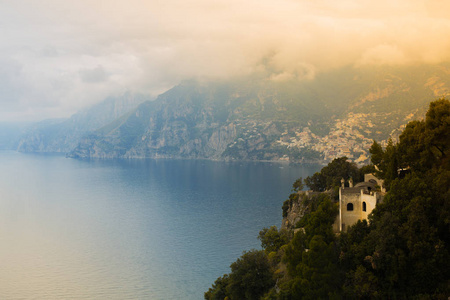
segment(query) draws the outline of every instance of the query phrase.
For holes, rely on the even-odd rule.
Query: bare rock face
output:
[[[305,191],[301,191],[296,195],[299,197],[290,197],[283,205],[283,210],[287,210],[283,212],[283,217],[281,227],[283,229],[291,230],[295,230],[296,225],[300,220],[302,218],[311,211],[311,205],[316,197],[321,194],[321,192]],[[328,191],[324,193],[329,193]]]
[[[216,156],[220,154],[220,155],[226,150],[227,146],[233,142],[237,136],[236,127],[232,122],[226,125],[215,130],[212,135],[208,139],[206,147],[210,149],[206,150],[209,152],[215,153]]]
[[[307,200],[308,195],[304,192],[300,192],[297,198],[293,200],[286,200],[289,201],[289,207],[287,211],[287,215],[282,219],[281,229],[292,230],[296,227],[295,226],[305,214],[308,210],[308,206],[305,203],[306,198]]]
[[[79,157],[116,158],[120,157],[131,158],[201,158],[220,159],[230,143],[236,139],[237,131],[235,124],[226,120],[221,120],[215,115],[217,103],[214,102],[214,97],[206,98],[194,88],[181,86],[159,97],[157,101],[148,101],[143,103],[125,118],[116,121],[100,129],[93,134],[83,139],[69,155],[73,157]]]

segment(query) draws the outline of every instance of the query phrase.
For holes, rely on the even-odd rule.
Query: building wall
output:
[[[378,185],[379,187],[380,185],[381,192],[386,192],[384,185],[384,184],[383,180],[376,177],[372,174],[365,174],[364,176],[364,180],[365,182],[369,182],[371,179],[376,181]]]
[[[358,194],[341,194],[340,201],[340,206],[341,222],[340,231],[346,231],[347,227],[352,225],[356,223],[360,219],[361,215],[361,210],[362,208],[359,200],[361,196]],[[353,204],[353,211],[347,211],[347,206],[350,202]]]
[[[376,197],[377,199],[376,193],[368,194],[363,193],[363,189],[358,192],[347,193],[343,192],[341,187],[340,192],[340,199],[339,216],[340,222],[339,231],[343,231],[346,232],[348,227],[354,225],[358,220],[362,220],[367,219],[369,215],[375,207],[377,202]],[[349,203],[353,203],[353,210],[348,212],[347,207]],[[363,211],[363,202],[367,203],[366,204],[366,211]]]
[[[371,194],[373,195],[362,194],[361,197],[361,203],[364,202],[366,203],[366,210],[365,212],[361,210],[361,220],[366,219],[368,219],[368,216],[372,211],[375,207],[377,203],[377,194],[375,193]]]

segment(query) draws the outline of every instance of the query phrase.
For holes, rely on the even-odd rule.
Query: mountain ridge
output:
[[[329,160],[335,156],[346,155],[353,160],[361,162],[367,159],[371,139],[385,140],[411,118],[417,118],[425,108],[438,94],[444,96],[449,94],[450,80],[441,74],[449,74],[450,68],[446,64],[423,67],[410,66],[401,68],[341,69],[320,76],[315,80],[303,82],[290,81],[284,82],[274,82],[270,80],[250,77],[237,80],[206,83],[191,81],[183,83],[160,95],[155,101],[143,103],[118,126],[110,131],[102,128],[83,140],[69,155],[73,157],[128,158],[199,158],[229,160],[269,160],[308,161]]]
[[[389,137],[395,137],[408,121],[422,117],[429,102],[437,98],[450,95],[450,64],[439,65],[346,67],[318,74],[314,79],[278,81],[274,74],[262,73],[227,80],[203,81],[189,80],[181,83],[150,101],[149,97],[142,96],[135,102],[131,93],[122,96],[123,103],[131,102],[121,107],[119,97],[82,111],[65,120],[46,121],[33,125],[18,143],[18,150],[25,152],[62,152],[71,157],[116,158],[178,158],[228,160],[265,160],[299,162],[326,162],[343,155],[356,162],[367,161],[370,144],[373,139],[386,142]]]

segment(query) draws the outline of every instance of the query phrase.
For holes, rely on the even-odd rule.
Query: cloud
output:
[[[361,59],[355,63],[359,66],[368,65],[387,65],[404,64],[408,62],[408,60],[405,55],[397,46],[385,45],[379,45],[369,49],[363,53]]]
[[[248,74],[261,71],[268,72],[273,80],[311,80],[317,73],[345,65],[435,63],[450,60],[450,19],[446,13],[450,8],[450,2],[443,0],[378,0],[344,0],[340,1],[322,0],[251,0],[247,1],[229,0],[155,1],[133,0],[66,0],[18,0],[2,2],[0,13],[0,73],[3,110],[0,114],[0,119],[19,118],[22,110],[27,118],[35,114],[35,118],[67,116],[79,109],[111,95],[129,90],[156,95],[185,79],[196,78],[207,80]]]
[[[19,63],[13,60],[0,59],[0,105],[5,109],[11,106],[15,106],[18,99],[22,93],[23,87],[23,83],[21,79],[22,67]]]
[[[97,67],[89,69],[83,69],[79,71],[80,76],[83,82],[88,83],[97,83],[106,81],[109,75],[107,73],[101,65],[98,65]]]

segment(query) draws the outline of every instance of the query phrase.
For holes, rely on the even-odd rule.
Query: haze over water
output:
[[[289,166],[285,164],[199,161],[189,160],[72,160],[60,156],[23,154],[11,152],[0,152],[0,275],[0,295],[2,299],[34,298],[43,299],[200,299],[217,277],[229,272],[229,265],[241,255],[242,251],[260,247],[257,236],[260,229],[273,225],[281,226],[281,203],[288,197],[293,181],[301,176],[305,177],[319,170],[320,166]]]

